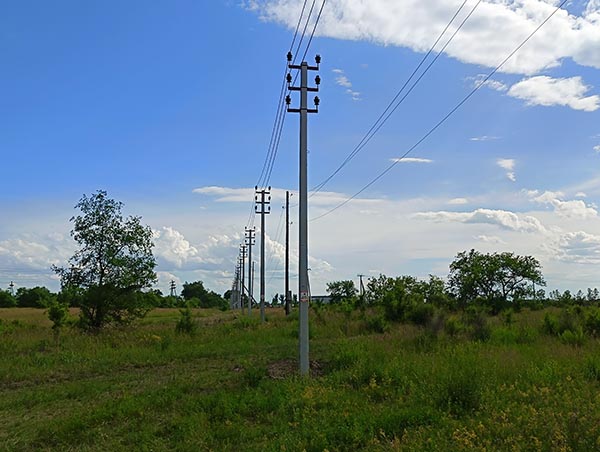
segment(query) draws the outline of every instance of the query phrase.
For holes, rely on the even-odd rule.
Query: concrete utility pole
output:
[[[357,276],[359,277],[359,296],[362,298],[364,296],[365,292],[365,290],[363,282],[363,277],[366,275],[362,274],[358,274]]]
[[[290,314],[291,310],[291,297],[289,287],[289,224],[289,199],[290,195],[289,191],[286,191],[286,203],[285,207],[286,211],[286,225],[285,248],[285,312],[286,316]]]
[[[175,297],[176,295],[176,284],[174,280],[171,280],[170,283],[170,295],[171,297]]]
[[[245,243],[248,248],[248,295],[248,314],[250,317],[252,308],[253,294],[253,270],[252,251],[252,247],[255,243],[255,228],[249,228],[245,227]]]
[[[255,212],[261,215],[261,245],[260,268],[260,317],[262,322],[265,322],[265,313],[264,309],[265,301],[265,215],[270,214],[270,199],[271,201],[270,192],[271,188],[270,186],[266,189],[259,190],[256,185],[255,190],[256,194],[255,199],[257,205],[255,205]]]
[[[320,82],[320,77],[316,75],[315,82],[317,87],[308,87],[308,71],[318,71],[321,58],[318,54],[315,58],[316,66],[310,66],[304,61],[299,65],[292,64],[293,54],[289,51],[287,56],[288,68],[294,70],[300,70],[300,87],[292,86],[292,76],[289,72],[286,77],[289,91],[300,91],[300,108],[290,108],[291,98],[290,94],[286,95],[287,112],[300,113],[299,180],[299,293],[300,304],[299,335],[300,370],[301,375],[309,375],[309,334],[308,311],[310,299],[310,293],[308,277],[308,193],[307,170],[307,125],[308,113],[317,113],[320,101],[317,95],[314,99],[315,109],[308,109],[308,92],[318,92],[318,86]]]
[[[240,263],[241,271],[241,305],[243,311],[243,306],[244,298],[243,298],[245,291],[245,263],[247,247],[244,243],[244,245],[240,245],[240,255],[241,265]]]

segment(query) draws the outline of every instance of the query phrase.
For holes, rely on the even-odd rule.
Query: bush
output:
[[[550,313],[545,313],[543,320],[542,326],[542,330],[545,334],[552,335],[559,335],[559,323],[557,318],[554,314]]]
[[[588,380],[593,381],[600,381],[600,360],[592,357],[588,357],[584,363],[584,375]]]
[[[600,336],[600,309],[596,308],[591,308],[586,312],[585,319],[585,332],[595,337]]]
[[[54,332],[57,339],[60,331],[64,325],[67,321],[68,317],[68,306],[64,304],[57,301],[53,301],[49,304],[47,312],[48,317],[53,324],[52,329]]]
[[[585,342],[585,335],[581,326],[574,329],[574,331],[568,329],[561,333],[559,337],[561,341],[565,344],[574,346],[579,347],[583,346]]]
[[[175,329],[178,334],[183,334],[194,335],[198,327],[197,322],[193,320],[192,315],[192,309],[187,305],[185,309],[179,309],[181,316],[177,323]]]
[[[447,318],[444,325],[444,331],[448,336],[453,337],[457,335],[464,330],[464,326],[461,321],[458,317],[453,315]]]
[[[474,340],[484,342],[489,340],[491,336],[491,331],[484,313],[482,311],[475,308],[476,309],[468,309],[465,311],[464,320],[469,336]]]
[[[482,400],[483,388],[483,381],[482,377],[473,363],[463,363],[461,358],[458,362],[453,362],[452,366],[440,379],[439,386],[435,392],[435,401],[437,406],[441,409],[447,410],[450,414],[457,415],[467,414],[479,409]]]
[[[367,318],[366,323],[366,327],[367,331],[376,333],[380,333],[380,334],[388,332],[390,329],[390,325],[382,314],[375,315],[377,316]]]
[[[423,326],[428,324],[433,317],[435,312],[434,307],[430,304],[422,303],[413,305],[407,312],[407,319],[411,322],[415,324]]]
[[[12,296],[10,292],[2,290],[0,290],[0,308],[13,307],[17,306],[17,300]]]

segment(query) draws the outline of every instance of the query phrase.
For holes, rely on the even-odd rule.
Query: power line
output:
[[[468,19],[469,19],[481,2],[481,0],[472,8],[470,12],[465,18],[431,63],[426,68],[408,91],[392,109],[392,107],[433,51],[439,42],[446,33],[466,4],[469,0],[464,0],[444,29],[407,79],[397,93],[360,141],[334,172],[323,181],[312,189],[311,197],[319,191],[336,175],[363,149],[389,118],[402,103],[436,61],[444,50],[449,45]]]
[[[355,198],[380,179],[424,141],[443,124],[464,104],[498,71],[505,65],[507,61],[511,58],[561,9],[565,5],[568,0],[563,0],[545,20],[543,21],[495,68],[479,83],[448,113],[420,139],[403,154],[400,158],[396,159],[382,172],[373,179],[356,193],[333,208],[322,214],[310,220],[315,221],[328,215],[346,204]]]

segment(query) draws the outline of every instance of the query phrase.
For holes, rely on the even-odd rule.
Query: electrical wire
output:
[[[464,0],[455,13],[449,22],[408,78],[397,93],[360,141],[348,156],[344,160],[333,173],[315,187],[311,189],[311,197],[318,192],[354,158],[370,141],[416,86],[437,60],[441,54],[452,41],[457,34],[474,12],[481,2],[481,0],[475,5],[457,28],[454,33],[438,53],[434,59],[425,69],[416,81],[392,109],[392,107],[396,102],[405,89],[431,54],[439,42],[446,33],[469,0]]]
[[[380,179],[424,141],[442,125],[463,105],[497,72],[546,24],[566,3],[569,0],[563,0],[544,21],[543,21],[497,66],[479,83],[453,108],[439,121],[420,139],[404,153],[401,157],[396,159],[378,175],[356,193],[333,208],[318,216],[309,221],[315,221],[328,215],[350,202]]]

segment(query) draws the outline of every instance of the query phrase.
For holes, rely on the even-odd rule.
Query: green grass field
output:
[[[267,311],[268,322],[264,324],[235,312],[193,311],[199,327],[195,336],[175,334],[178,310],[156,310],[131,327],[89,335],[67,327],[57,343],[43,309],[0,309],[0,450],[118,451],[123,450],[306,451],[409,450],[450,451],[470,450],[503,451],[600,451],[600,342],[590,338],[577,347],[540,332],[544,311],[516,313],[512,323],[493,317],[490,340],[477,342],[461,334],[451,335],[411,325],[393,324],[387,333],[369,333],[370,314],[357,311],[350,314],[322,309],[311,312],[311,353],[314,375],[309,380],[296,376],[297,318],[273,309]]]

